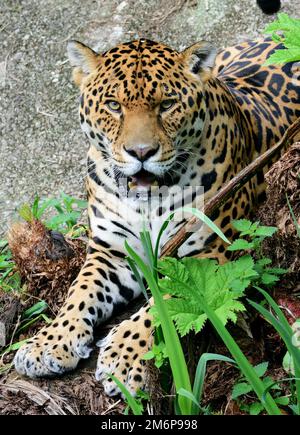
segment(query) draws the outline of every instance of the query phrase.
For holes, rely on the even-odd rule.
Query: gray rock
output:
[[[1,2],[0,35],[0,134],[0,234],[4,234],[9,224],[16,214],[16,210],[23,202],[31,201],[36,193],[43,197],[56,196],[62,190],[75,196],[84,197],[85,157],[88,145],[80,130],[77,118],[77,91],[70,81],[71,70],[66,57],[66,41],[72,38],[80,40],[100,50],[104,50],[122,41],[142,37],[160,40],[180,50],[198,40],[206,39],[221,47],[249,38],[261,35],[263,28],[275,17],[263,15],[256,5],[255,0],[225,0],[221,1],[213,0],[184,1],[180,0],[126,0],[120,1],[112,0],[6,0]],[[284,0],[282,11],[300,18],[300,0]]]

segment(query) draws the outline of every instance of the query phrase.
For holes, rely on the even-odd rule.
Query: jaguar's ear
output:
[[[211,71],[214,66],[217,53],[217,50],[210,44],[208,42],[202,41],[191,46],[184,50],[181,54],[190,71],[194,74],[200,76],[203,81],[208,80],[211,75]]]
[[[73,79],[76,85],[80,86],[84,78],[89,74],[99,65],[99,61],[101,56],[90,48],[80,42],[74,40],[70,40],[67,45],[67,49],[69,60],[71,64],[74,68],[73,73]]]

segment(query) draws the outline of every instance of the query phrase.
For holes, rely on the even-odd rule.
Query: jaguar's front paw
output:
[[[112,380],[108,379],[108,375],[112,374],[122,382],[130,392],[134,396],[139,389],[145,389],[146,381],[146,367],[145,362],[142,358],[148,351],[152,344],[153,339],[152,334],[151,321],[146,309],[142,308],[139,312],[134,315],[128,320],[124,321],[112,329],[105,339],[99,342],[100,350],[97,364],[96,379],[103,382],[104,389],[107,395],[112,396],[119,394],[120,390]]]
[[[58,320],[54,320],[53,324],[46,327],[41,330],[38,335],[29,340],[26,344],[19,349],[14,359],[15,368],[20,374],[28,376],[32,378],[54,376],[74,369],[81,358],[88,358],[91,351],[90,345],[93,339],[92,330],[90,326],[83,324],[82,320],[72,319],[68,320],[64,318]]]

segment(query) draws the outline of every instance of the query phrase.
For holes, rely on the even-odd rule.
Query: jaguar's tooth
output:
[[[129,189],[133,189],[137,187],[137,184],[135,182],[131,181],[127,183],[129,184],[128,185]]]

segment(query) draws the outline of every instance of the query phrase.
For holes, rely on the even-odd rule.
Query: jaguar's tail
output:
[[[281,6],[281,1],[279,0],[257,0],[257,3],[258,5],[262,10],[265,14],[273,14],[279,11]]]

